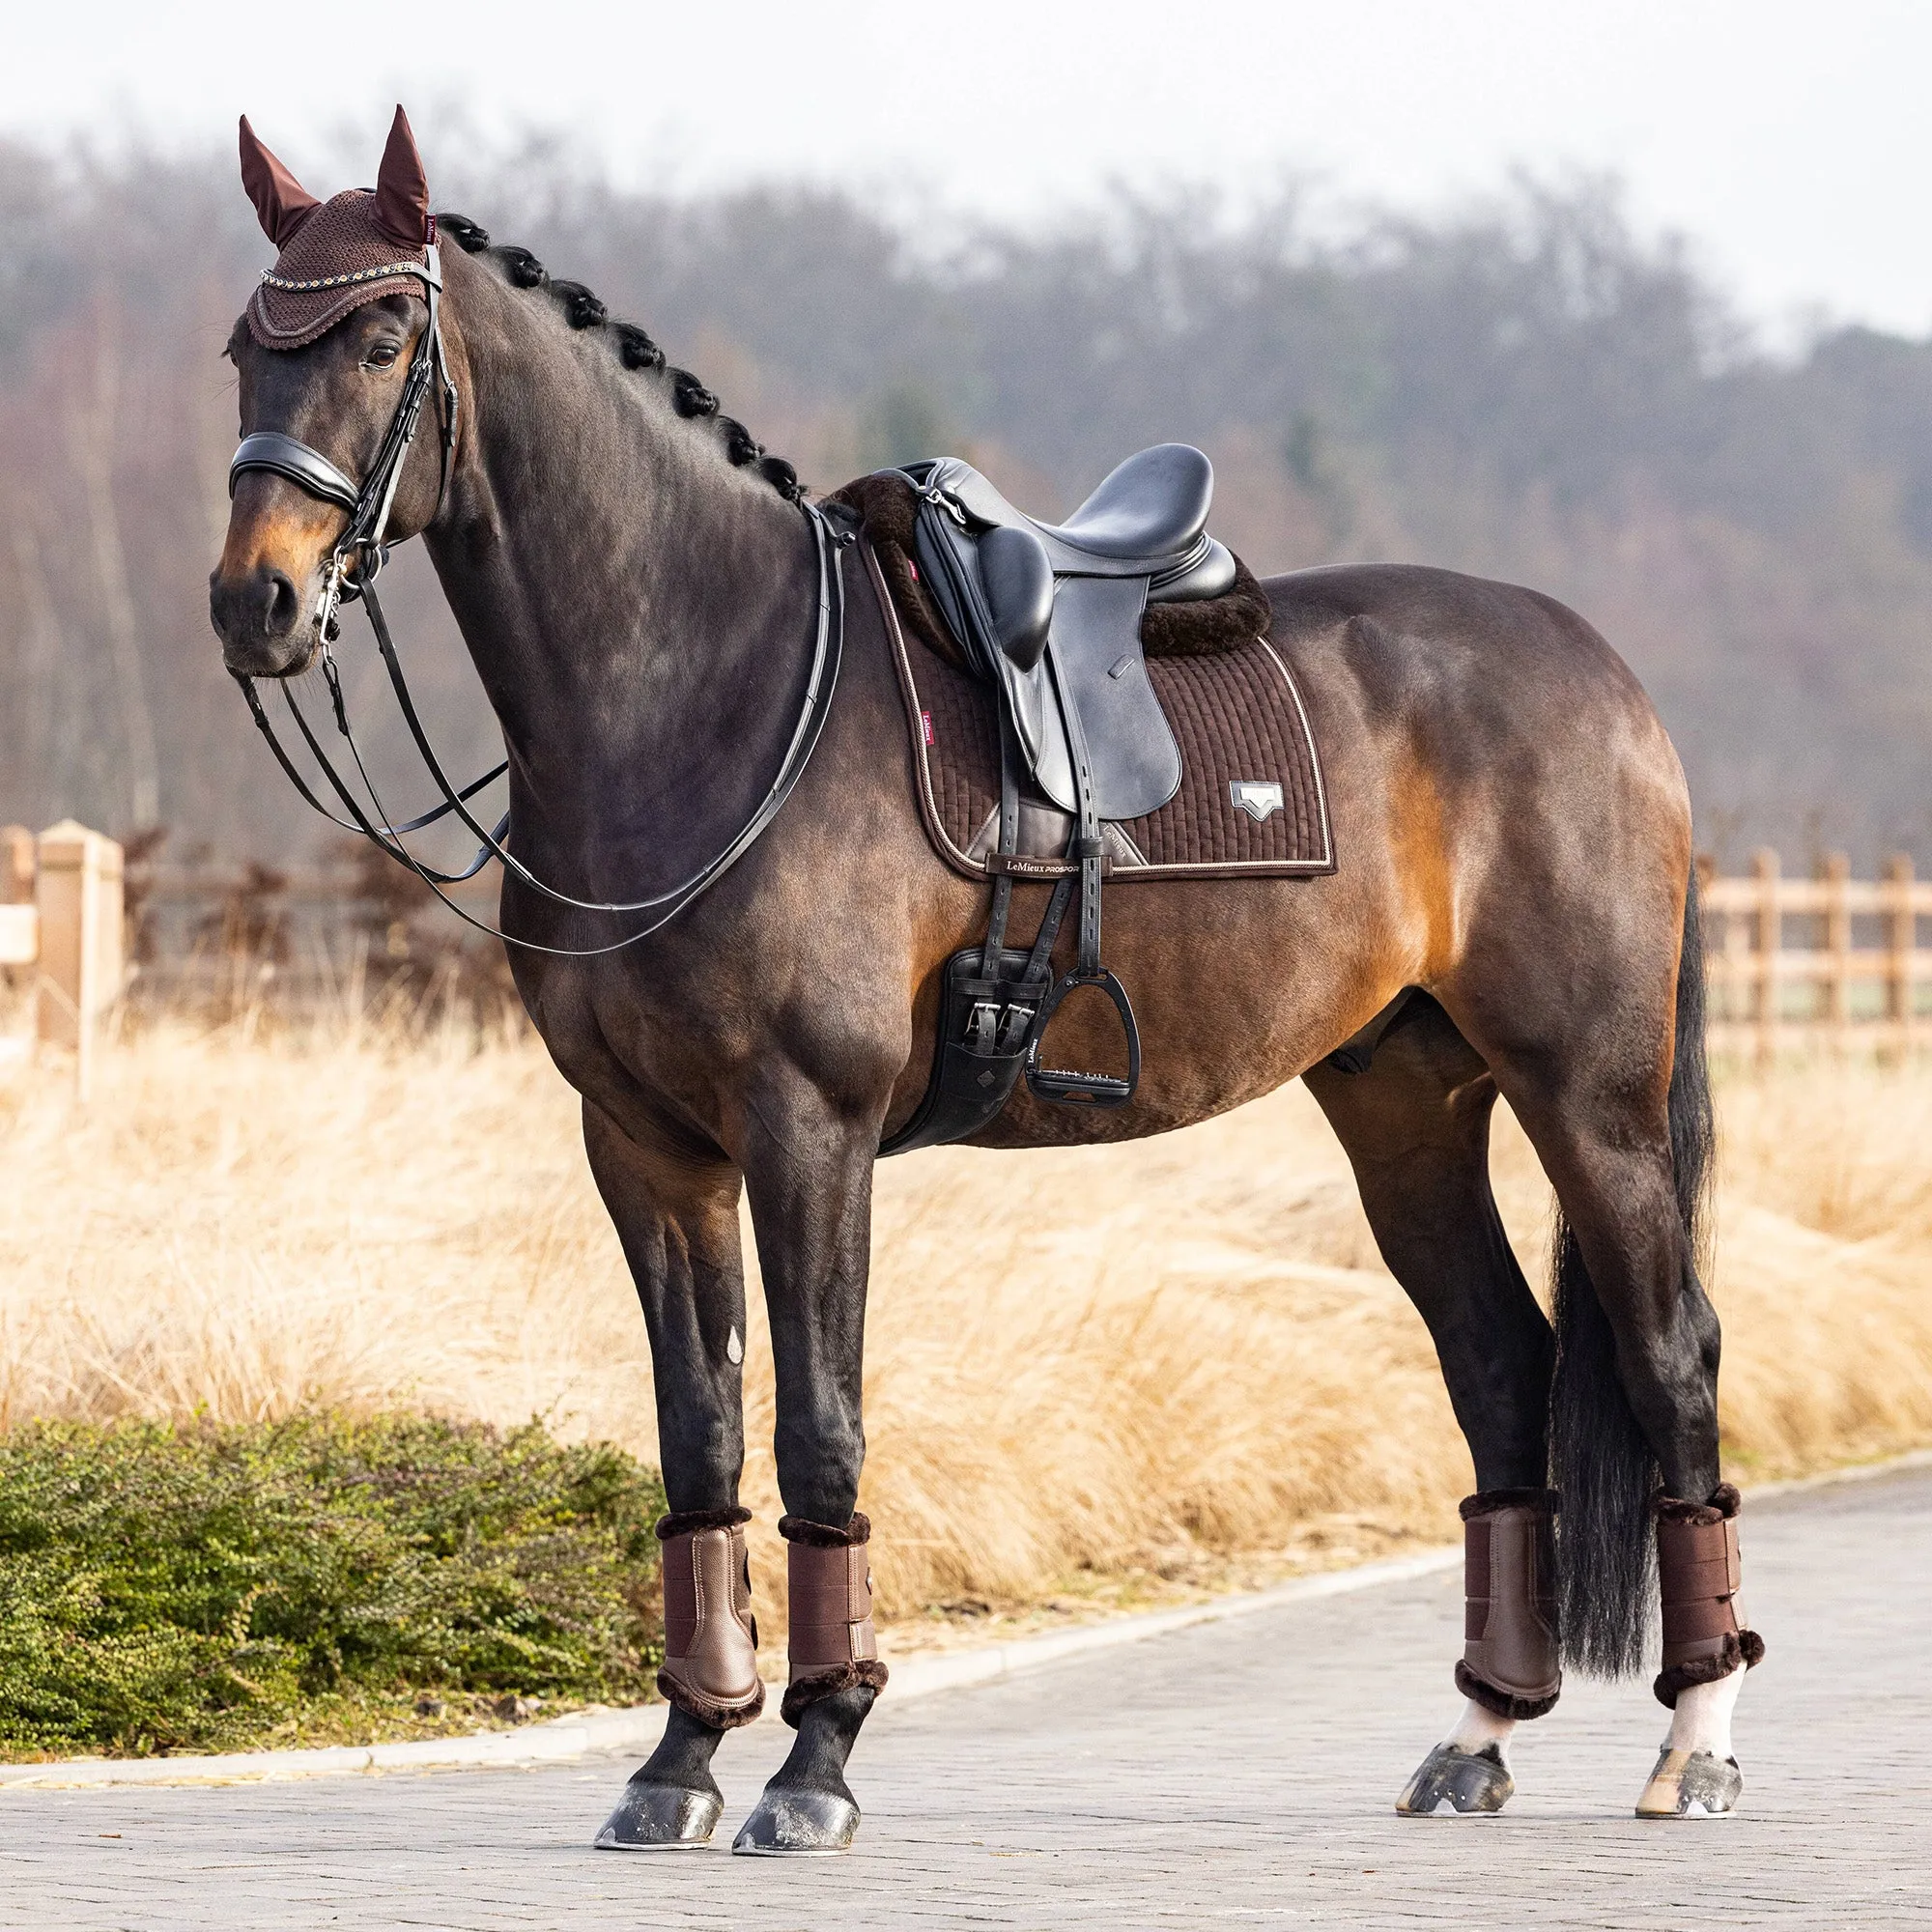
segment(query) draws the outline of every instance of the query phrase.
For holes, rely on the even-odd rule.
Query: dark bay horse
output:
[[[1128,1139],[1199,1122],[1302,1077],[1346,1145],[1381,1254],[1428,1324],[1474,1463],[1463,1714],[1404,1791],[1403,1809],[1495,1810],[1509,1795],[1509,1732],[1555,1702],[1558,1658],[1625,1675],[1638,1665],[1662,1574],[1669,1741],[1640,1807],[1652,1815],[1710,1815],[1736,1800],[1729,1714],[1757,1640],[1736,1616],[1735,1494],[1719,1478],[1717,1317],[1698,1281],[1696,1219],[1711,1144],[1689,799],[1677,757],[1638,682],[1594,629],[1547,596],[1435,569],[1378,565],[1309,570],[1271,580],[1272,643],[1295,670],[1324,755],[1340,869],[1327,878],[1145,884],[1110,899],[1109,961],[1132,989],[1146,1046],[1139,1094],[1117,1113],[1048,1108],[1022,1092],[980,1145],[1011,1149]],[[985,931],[986,891],[942,865],[923,830],[888,630],[860,542],[838,554],[846,603],[842,668],[816,754],[770,829],[708,892],[639,944],[600,953],[640,922],[573,909],[507,875],[500,909],[515,969],[533,1025],[582,1099],[587,1156],[633,1272],[650,1336],[665,1489],[668,1727],[601,1840],[625,1847],[704,1843],[720,1810],[709,1761],[724,1731],[756,1713],[739,1504],[744,1293],[738,1205],[748,1195],[768,1304],[777,1383],[776,1455],[792,1566],[793,1749],[739,1838],[745,1850],[837,1850],[857,1825],[845,1761],[886,1677],[870,1642],[860,1390],[873,1166],[882,1137],[912,1114],[928,1077],[941,963]],[[587,292],[443,216],[440,327],[453,401],[445,479],[432,433],[403,456],[387,535],[422,536],[504,732],[515,854],[544,882],[584,901],[636,900],[685,878],[726,844],[762,797],[797,725],[819,598],[819,552],[787,472]],[[400,118],[376,193],[315,204],[243,130],[244,175],[284,259],[233,335],[243,433],[277,432],[358,479],[376,465],[429,321],[419,265],[438,258],[419,164]],[[327,566],[348,513],[293,474],[242,469],[211,605],[232,673],[286,679],[316,658]],[[1490,1188],[1487,1135],[1498,1094],[1526,1129],[1561,1204],[1554,1329],[1514,1262]],[[355,270],[287,274],[329,220]],[[1022,889],[1014,929],[1031,933],[1045,889]]]

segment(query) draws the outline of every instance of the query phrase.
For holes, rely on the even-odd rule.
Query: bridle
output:
[[[460,789],[448,780],[422,724],[376,591],[376,581],[388,553],[384,537],[404,466],[432,395],[440,442],[438,516],[449,488],[460,397],[448,368],[440,328],[441,271],[438,245],[431,240],[421,261],[384,267],[383,275],[412,274],[421,282],[429,317],[412,353],[401,396],[371,469],[359,486],[323,453],[284,432],[260,431],[243,438],[229,467],[230,497],[242,474],[257,470],[276,474],[348,513],[348,523],[330,552],[314,618],[318,657],[337,727],[375,812],[371,817],[332,764],[287,681],[281,695],[298,732],[348,817],[341,817],[319,799],[281,743],[251,675],[233,673],[270,750],[303,801],[331,823],[366,838],[424,883],[466,923],[520,950],[555,956],[586,957],[622,950],[659,930],[724,875],[768,827],[802,777],[824,727],[842,655],[843,585],[837,554],[854,539],[801,496],[797,502],[814,535],[818,574],[816,632],[810,668],[797,724],[770,788],[730,841],[679,885],[641,900],[603,902],[577,898],[545,883],[509,850],[510,815],[487,830],[469,810],[468,801],[509,769],[507,759]],[[341,607],[361,601],[411,735],[444,802],[399,825],[390,822],[351,726],[333,651]],[[471,916],[442,889],[472,879],[493,858],[540,895],[572,910],[612,915],[655,914],[643,926],[610,944],[583,948],[552,947],[517,937]],[[474,859],[460,872],[440,872],[416,860],[401,839],[451,814],[481,841]]]

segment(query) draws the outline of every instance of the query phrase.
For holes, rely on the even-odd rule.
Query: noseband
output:
[[[404,390],[369,473],[359,486],[319,450],[283,432],[262,431],[244,437],[230,465],[229,491],[249,471],[270,472],[348,512],[348,523],[331,551],[314,621],[320,662],[337,726],[375,811],[373,819],[337,773],[286,681],[281,694],[302,739],[349,817],[340,817],[317,797],[281,744],[251,676],[234,672],[258,726],[286,776],[308,805],[331,823],[367,838],[424,883],[466,923],[522,951],[578,958],[618,951],[658,930],[716,882],[766,829],[801,778],[822,732],[842,655],[843,589],[836,553],[853,540],[849,532],[835,532],[819,508],[799,497],[799,506],[813,533],[818,570],[817,633],[799,720],[772,785],[732,839],[698,870],[668,892],[631,902],[588,901],[559,892],[535,875],[509,851],[510,814],[487,831],[469,810],[468,800],[509,770],[507,759],[459,790],[446,776],[421,723],[376,591],[376,579],[388,554],[384,539],[401,474],[433,387],[439,396],[439,492],[433,523],[448,493],[460,396],[448,370],[440,325],[441,275],[438,246],[430,242],[422,262],[387,271],[412,273],[422,282],[429,317],[412,356]],[[341,606],[361,601],[412,736],[443,803],[398,825],[390,822],[351,727],[333,652]],[[555,948],[518,938],[469,915],[442,889],[473,878],[493,857],[542,896],[572,910],[616,915],[654,914],[641,927],[610,944],[584,948]],[[459,873],[440,872],[422,864],[402,844],[402,837],[452,814],[482,842],[471,863]]]

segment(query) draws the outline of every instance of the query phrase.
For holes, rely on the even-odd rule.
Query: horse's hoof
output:
[[[1744,1784],[1736,1759],[1718,1760],[1709,1750],[1691,1752],[1665,1746],[1634,1810],[1639,1818],[1707,1818],[1726,1815],[1734,1810]]]
[[[1396,1802],[1397,1813],[1406,1816],[1433,1815],[1446,1803],[1457,1814],[1499,1812],[1516,1788],[1498,1747],[1492,1743],[1471,1753],[1445,1743],[1433,1749]]]
[[[594,1848],[626,1851],[674,1851],[704,1848],[709,1842],[723,1807],[721,1796],[676,1786],[633,1782],[593,1841]]]
[[[859,1807],[848,1798],[810,1789],[780,1789],[768,1787],[733,1843],[733,1853],[754,1856],[830,1856],[848,1850],[860,1821]]]

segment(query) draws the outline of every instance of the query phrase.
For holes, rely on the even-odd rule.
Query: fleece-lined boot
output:
[[[1734,1486],[1721,1483],[1707,1503],[1699,1505],[1662,1496],[1658,1499],[1656,1531],[1662,1629],[1662,1668],[1653,1687],[1660,1703],[1674,1710],[1679,1693],[1696,1685],[1718,1682],[1742,1665],[1754,1666],[1764,1656],[1764,1640],[1747,1626],[1740,1602],[1741,1569],[1737,1520],[1742,1498]]]
[[[664,1697],[701,1722],[724,1730],[752,1722],[763,1709],[765,1691],[757,1671],[755,1622],[751,1610],[751,1588],[745,1528],[752,1513],[742,1508],[673,1513],[660,1521],[666,1656],[657,1683]]]
[[[1554,1597],[1553,1492],[1547,1490],[1503,1490],[1476,1493],[1462,1502],[1465,1546],[1465,1649],[1454,1674],[1457,1687],[1464,1695],[1499,1717],[1520,1720],[1543,1717],[1556,1704],[1561,1688]]]
[[[870,1520],[856,1512],[845,1528],[838,1528],[789,1515],[781,1520],[779,1530],[787,1543],[789,1606],[788,1685],[781,1707],[783,1720],[796,1727],[804,1710],[822,1697],[860,1685],[883,1690],[890,1673],[879,1660],[873,1620],[869,1557]]]

